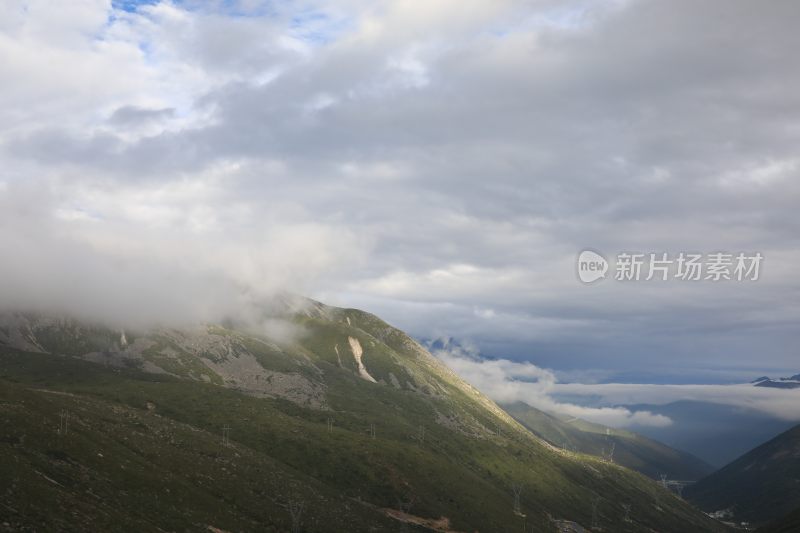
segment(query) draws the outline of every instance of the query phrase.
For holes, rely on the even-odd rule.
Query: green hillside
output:
[[[708,512],[728,510],[737,522],[744,521],[755,524],[761,524],[780,519],[800,506],[800,426],[796,426],[753,450],[687,489],[683,495]]]
[[[0,526],[6,530],[113,531],[522,531],[556,531],[563,520],[606,531],[724,531],[724,527],[638,473],[587,455],[563,452],[535,437],[484,396],[457,377],[406,335],[367,313],[309,303],[294,309],[286,322],[249,329],[231,324],[141,332],[121,331],[30,315],[8,316],[0,326],[0,470]]]
[[[555,446],[613,460],[616,463],[627,467],[658,480],[663,473],[671,479],[694,481],[712,472],[714,467],[688,453],[677,450],[633,432],[612,428],[575,418],[560,417],[543,412],[524,403],[513,403],[502,407],[524,426],[539,436]]]

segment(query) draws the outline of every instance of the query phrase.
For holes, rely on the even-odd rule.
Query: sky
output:
[[[533,365],[564,383],[729,383],[799,372],[800,265],[800,157],[800,34],[795,30],[800,8],[796,2],[706,1],[399,0],[217,1],[10,0],[0,4],[0,289],[3,307],[65,310],[113,320],[215,320],[283,289],[374,313],[421,339],[451,338],[474,347],[479,362]],[[587,248],[612,258],[621,252],[761,253],[764,258],[758,281],[578,281],[576,256]]]

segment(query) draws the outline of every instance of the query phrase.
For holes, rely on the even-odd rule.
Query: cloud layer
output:
[[[209,318],[281,288],[375,311],[421,338],[444,334],[476,340],[485,352],[514,359],[530,357],[547,367],[620,369],[762,367],[783,369],[796,364],[800,219],[794,214],[799,198],[797,146],[800,134],[797,4],[719,0],[713,2],[441,0],[431,2],[318,0],[303,3],[154,1],[142,2],[13,0],[0,6],[0,247],[0,291],[4,305],[63,306],[94,315]],[[604,251],[760,251],[766,256],[762,279],[753,284],[578,284],[574,274],[574,258],[585,246]]]
[[[553,371],[541,368],[527,362],[515,362],[504,359],[484,359],[472,350],[446,344],[433,352],[436,356],[470,383],[499,403],[523,402],[549,413],[579,418],[614,427],[645,426],[663,427],[673,423],[669,417],[646,410],[627,407],[641,404],[662,405],[680,401],[695,401],[731,406],[760,413],[769,417],[794,422],[800,421],[800,389],[782,389],[754,386],[748,383],[724,385],[710,385],[706,384],[680,385],[614,383],[561,383]]]
[[[549,370],[540,368],[530,363],[519,363],[504,359],[492,360],[482,359],[457,347],[447,346],[446,349],[434,350],[435,355],[464,379],[499,403],[509,403],[522,402],[549,413],[578,418],[614,427],[641,426],[651,426],[662,427],[672,424],[671,418],[644,410],[631,410],[626,407],[610,406],[587,407],[583,405],[558,400],[554,397],[564,385],[559,384],[554,373]]]

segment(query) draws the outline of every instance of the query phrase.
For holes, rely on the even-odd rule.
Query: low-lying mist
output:
[[[46,188],[30,186],[6,187],[0,198],[0,246],[5,252],[0,263],[0,312],[28,312],[62,315],[119,328],[176,327],[199,323],[230,321],[245,327],[261,328],[278,337],[294,334],[287,325],[275,318],[291,307],[303,306],[303,299],[292,296],[304,294],[328,275],[333,275],[355,255],[339,253],[339,247],[356,249],[348,232],[316,224],[282,224],[266,223],[264,227],[244,232],[217,230],[192,231],[185,226],[137,226],[112,220],[97,220],[87,213],[81,221],[70,218],[57,208]]]

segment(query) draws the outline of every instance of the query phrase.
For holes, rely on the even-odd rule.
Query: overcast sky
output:
[[[730,381],[800,370],[800,214],[800,33],[797,1],[626,1],[399,0],[211,1],[8,0],[0,3],[0,288],[3,305],[71,309],[95,316],[212,319],[283,288],[339,305],[367,309],[424,340],[443,336],[474,344],[483,355],[555,369],[565,381]],[[761,252],[765,259],[756,282],[599,282],[586,286],[576,279],[575,257],[587,247],[612,257],[619,252]]]

